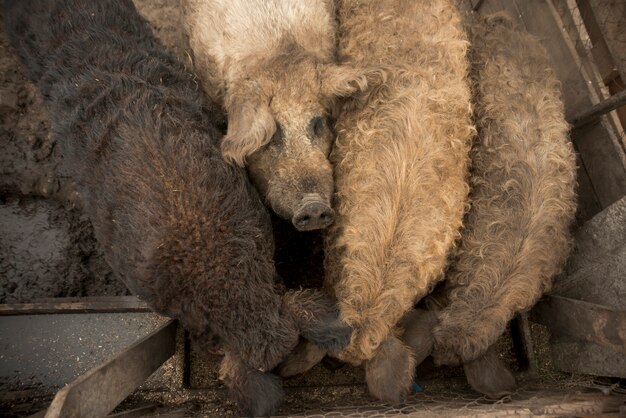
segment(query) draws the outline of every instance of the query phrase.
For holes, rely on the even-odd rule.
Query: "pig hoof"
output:
[[[432,353],[434,341],[432,334],[432,328],[437,324],[437,319],[435,312],[417,309],[407,314],[403,319],[401,324],[405,329],[403,337],[403,341],[412,349],[416,364],[420,364]]]
[[[366,380],[370,394],[379,399],[392,404],[397,404],[408,394],[412,386],[414,371],[416,363],[412,356],[410,348],[404,345],[400,340],[393,336],[388,336],[379,347],[372,359],[366,362],[365,370],[366,372]]]
[[[516,390],[516,382],[512,373],[499,358],[494,348],[490,347],[486,353],[472,361],[464,363],[464,369],[467,380],[473,389],[491,399],[498,399],[511,394]]]
[[[230,397],[236,402],[240,411],[243,416],[268,416],[275,413],[283,398],[283,392],[280,380],[277,376],[256,370],[246,364],[236,355],[226,352],[224,357],[220,366],[220,378],[228,388]]]
[[[291,353],[284,362],[279,365],[278,372],[281,377],[288,377],[304,373],[321,361],[327,352],[309,341],[301,341]]]
[[[254,417],[274,415],[279,406],[282,401],[284,395],[279,378],[271,374],[256,371],[248,373],[246,381],[240,386],[230,388],[230,395],[236,402],[242,416],[249,416]]]

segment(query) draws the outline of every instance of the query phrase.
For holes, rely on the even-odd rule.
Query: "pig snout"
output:
[[[309,194],[304,197],[301,202],[292,219],[292,222],[296,229],[300,231],[309,231],[318,229],[322,229],[332,224],[334,220],[334,211],[327,202],[325,202],[319,194]]]

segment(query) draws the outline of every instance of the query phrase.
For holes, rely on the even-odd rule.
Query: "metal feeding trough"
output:
[[[143,302],[134,297],[100,297],[96,298],[61,298],[26,304],[0,305],[0,380],[4,387],[35,387],[44,393],[52,388],[63,386],[56,394],[47,409],[36,415],[51,417],[68,417],[105,416],[159,368],[175,351],[177,322],[152,313]]]

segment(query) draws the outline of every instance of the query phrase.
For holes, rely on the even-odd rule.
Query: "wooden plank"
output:
[[[576,152],[577,174],[577,180],[578,184],[577,193],[577,201],[576,224],[580,226],[597,214],[602,211],[602,207],[600,203],[583,161],[580,156],[580,153],[575,144],[574,145]]]
[[[75,302],[106,302],[129,301],[141,300],[135,296],[129,295],[131,296],[98,296],[76,297],[54,297],[36,298],[29,301],[28,303],[37,303],[60,302],[70,303]]]
[[[568,121],[575,129],[597,120],[601,116],[626,104],[626,89],[616,94],[594,105],[589,108],[578,113],[572,116]]]
[[[559,296],[551,295],[543,298],[533,309],[531,315],[532,320],[547,326],[554,335],[566,335],[603,346],[626,355],[626,311],[613,309],[600,305]]]
[[[622,144],[626,149],[626,133],[625,135],[626,127],[626,106],[623,106],[615,110],[615,112],[620,123],[620,128],[622,139]],[[608,85],[609,91],[611,95],[617,94],[620,92],[625,90],[625,83],[620,76],[618,76],[610,81]]]
[[[616,67],[601,30],[598,24],[590,4],[589,0],[576,0],[576,4],[579,9],[581,17],[592,44],[592,53],[603,80],[606,83],[616,77],[619,73]]]
[[[588,0],[568,0],[554,3],[563,22],[564,27],[575,44],[578,53],[598,97],[605,100],[611,96],[618,94],[624,90],[624,84],[606,44],[603,34],[598,25]],[[607,115],[610,125],[614,130],[616,146],[626,153],[626,137],[623,130],[626,125],[626,107],[624,105]],[[618,141],[621,136],[622,140]],[[626,161],[622,162],[626,165]]]
[[[528,316],[527,312],[523,312],[514,317],[510,324],[511,335],[518,365],[518,370],[521,372],[525,372],[532,377],[537,376],[537,362],[535,357]]]
[[[119,297],[77,298],[69,298],[47,299],[43,302],[19,304],[0,304],[0,316],[21,315],[56,314],[75,313],[112,313],[135,312],[150,312],[151,310],[147,304],[134,296],[121,296]]]
[[[626,30],[624,26],[626,21],[626,2],[623,0],[588,0],[598,25],[615,64],[621,76],[622,80],[626,80]]]
[[[626,78],[626,31],[623,26],[626,21],[626,2],[618,2],[614,0],[577,0],[581,3],[581,13],[590,32],[595,56],[602,73],[606,73],[605,81],[609,89],[611,95],[624,91]],[[626,127],[626,107],[615,110],[620,121],[622,134]],[[623,144],[626,144],[626,138],[623,137]]]
[[[580,340],[566,335],[555,335],[550,341],[550,349],[552,364],[555,369],[570,373],[575,373],[599,376],[622,378],[626,377],[626,356],[621,352],[617,352],[602,345]]]
[[[570,135],[578,150],[594,188],[602,210],[626,195],[626,171],[618,154],[619,150],[613,147],[612,134],[605,116],[598,123],[587,125],[572,131]]]
[[[124,399],[169,358],[175,353],[177,321],[171,320],[164,325],[103,364],[90,370],[59,391],[46,412],[45,418],[59,418],[102,417],[108,414]]]

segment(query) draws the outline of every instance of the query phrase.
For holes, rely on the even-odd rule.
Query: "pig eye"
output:
[[[312,118],[309,125],[309,129],[313,136],[318,137],[323,135],[327,130],[327,118],[323,117],[316,117]]]
[[[281,125],[277,122],[276,123],[276,130],[270,140],[270,143],[277,145],[281,145],[283,141],[283,133]]]

